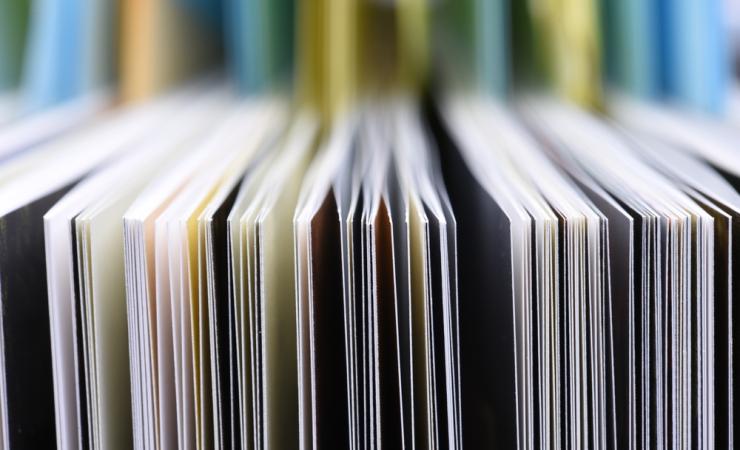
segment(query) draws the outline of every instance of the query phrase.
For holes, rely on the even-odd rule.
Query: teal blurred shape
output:
[[[227,59],[232,73],[241,92],[247,94],[264,92],[289,83],[294,63],[295,15],[295,0],[227,0],[224,6],[225,18]]]

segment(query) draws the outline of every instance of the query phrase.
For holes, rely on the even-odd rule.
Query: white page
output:
[[[234,135],[232,145],[236,147],[243,146],[242,153],[248,159],[242,159],[235,164],[231,164],[224,176],[224,180],[198,218],[199,233],[199,242],[204,245],[209,246],[212,241],[208,235],[209,231],[208,224],[213,220],[213,216],[224,200],[231,192],[236,184],[242,177],[247,164],[253,164],[252,160],[265,145],[273,140],[279,129],[275,124],[280,124],[283,120],[282,112],[270,111],[264,111],[261,116],[245,119],[239,117],[238,122],[254,121],[254,126]],[[202,267],[200,271],[201,275],[206,274],[205,279],[201,279],[201,297],[201,302],[207,305],[208,317],[213,318],[215,313],[214,296],[212,257],[212,249],[199,248],[199,263]],[[214,430],[218,430],[221,422],[229,412],[226,405],[220,405],[219,391],[225,387],[220,387],[215,376],[212,380],[212,386],[214,410]],[[212,328],[209,336],[211,356],[211,371],[215,374],[219,368],[223,369],[225,365],[216,365],[216,337]],[[223,436],[218,436],[215,447],[220,448],[224,445]],[[212,325],[214,319],[208,319]],[[229,324],[218,324],[223,327]],[[207,290],[207,294],[203,294],[203,290]]]
[[[249,303],[249,294],[245,291],[249,289],[248,274],[249,270],[245,245],[242,240],[242,228],[239,221],[252,199],[270,165],[269,161],[273,156],[272,147],[268,147],[268,154],[264,156],[252,173],[245,177],[234,205],[227,219],[230,238],[230,245],[233,299],[233,309],[235,313],[235,333],[234,340],[237,347],[237,367],[238,379],[237,383],[239,410],[241,414],[239,426],[242,445],[254,445],[255,439],[255,429],[253,403],[253,358],[250,326],[251,318]]]
[[[691,260],[690,251],[696,250],[698,258],[708,258],[706,242],[712,239],[712,217],[658,173],[652,170],[633,153],[627,141],[595,119],[573,109],[549,103],[538,103],[537,116],[545,118],[549,124],[545,131],[559,136],[560,142],[564,143],[602,184],[646,217],[647,221],[642,246],[643,255],[647,256],[643,270],[643,280],[656,280],[650,285],[645,285],[640,301],[643,309],[641,321],[644,331],[646,326],[654,327],[659,338],[652,343],[646,335],[629,337],[642,340],[643,361],[631,361],[632,367],[643,369],[648,375],[654,370],[658,375],[658,388],[662,377],[669,376],[679,389],[670,394],[674,410],[674,430],[667,430],[665,423],[651,423],[646,409],[652,401],[657,402],[659,418],[668,398],[659,389],[654,391],[648,378],[633,380],[640,384],[643,395],[640,404],[635,405],[635,392],[630,392],[631,416],[642,415],[637,432],[632,431],[629,440],[648,443],[655,434],[658,446],[670,436],[683,442],[698,441],[706,443],[713,441],[712,432],[707,428],[699,428],[699,433],[692,436],[693,422],[712,423],[712,413],[702,406],[713,397],[711,388],[690,382],[692,366],[683,355],[702,353],[700,349],[711,345],[711,333],[703,334],[709,327],[704,321],[708,310],[712,310],[713,299],[705,293],[710,289],[713,275],[703,267],[698,271],[696,262]],[[681,338],[672,345],[678,351],[672,358],[672,366],[666,366],[667,361],[659,355],[655,360],[649,359],[649,352],[668,344],[662,340],[662,320],[658,312],[664,308],[661,303],[665,298],[672,309],[668,313],[674,315],[672,330],[667,330],[668,337],[678,333]],[[697,317],[692,313],[690,283],[693,272],[697,278]],[[688,338],[687,329],[698,325],[701,332],[696,347]],[[693,410],[690,399],[693,391],[699,396],[699,410]],[[674,288],[661,281],[666,276],[678,281]],[[700,359],[700,369],[707,372],[710,361]],[[662,264],[662,258],[669,258],[672,264]],[[676,246],[664,248],[666,241]],[[697,228],[691,230],[690,223],[696,223]]]
[[[84,189],[78,189],[69,194],[45,215],[45,239],[47,262],[50,317],[52,336],[52,349],[55,385],[55,399],[57,423],[57,440],[67,446],[81,446],[77,398],[79,394],[76,369],[78,356],[75,349],[75,329],[74,308],[72,302],[74,297],[72,280],[74,275],[73,268],[71,231],[70,222],[79,211],[79,202],[88,191]],[[92,191],[97,191],[98,187],[104,185],[105,180],[98,177],[83,184],[92,186]]]
[[[261,318],[262,340],[259,350],[261,355],[260,366],[262,385],[263,410],[260,419],[263,430],[261,446],[268,447],[295,444],[300,422],[289,419],[301,403],[297,394],[298,384],[296,363],[298,359],[293,346],[296,341],[296,293],[295,279],[291,270],[294,266],[293,243],[284,236],[290,236],[293,227],[292,220],[301,182],[314,148],[318,124],[313,116],[307,114],[299,116],[286,137],[280,156],[275,162],[255,198],[253,222],[249,223],[245,220],[251,211],[247,210],[241,221],[243,227],[252,227],[255,231],[254,237],[259,240],[260,250],[254,255],[261,275],[261,283],[255,285],[255,297]]]
[[[47,232],[48,256],[60,264],[49,264],[50,275],[49,279],[50,311],[50,318],[54,332],[53,347],[56,357],[55,374],[59,374],[56,403],[58,412],[58,440],[70,444],[77,441],[80,446],[77,423],[78,417],[76,400],[77,394],[75,363],[77,356],[74,351],[74,323],[73,314],[74,306],[71,302],[73,297],[71,282],[72,277],[71,266],[71,247],[69,222],[93,197],[110,184],[109,180],[120,173],[121,167],[114,166],[87,180],[74,190],[54,207],[45,218]],[[161,108],[159,117],[155,115],[148,117],[153,127],[157,121],[164,120],[167,109]],[[132,144],[124,139],[117,144],[122,147]],[[128,141],[135,142],[136,134],[132,134]],[[65,413],[59,413],[60,408],[64,409]],[[171,107],[176,107],[174,102]]]
[[[191,192],[185,191],[181,197],[185,199],[179,214],[180,225],[187,223],[187,232],[181,236],[187,243],[187,261],[196,261],[197,265],[189,266],[189,297],[192,304],[191,317],[193,348],[197,348],[198,359],[197,363],[199,383],[195,391],[199,393],[197,400],[201,412],[198,426],[201,430],[200,446],[208,446],[212,438],[210,434],[214,425],[211,408],[213,397],[210,392],[212,388],[210,365],[209,320],[206,293],[205,269],[199,256],[200,236],[198,229],[199,220],[212,197],[218,194],[219,189],[241,175],[268,132],[271,121],[275,120],[279,123],[282,119],[274,110],[274,105],[262,105],[258,104],[244,111],[239,111],[224,125],[224,129],[230,132],[220,144],[225,148],[223,160],[214,165],[209,173],[200,174],[196,183],[202,183],[199,188]],[[246,139],[253,139],[250,144],[242,144]],[[242,125],[251,122],[251,127],[246,128]]]
[[[152,369],[160,363],[152,360],[156,348],[163,348],[161,364],[168,365],[167,334],[152,334],[161,316],[156,314],[167,309],[158,301],[157,292],[155,249],[155,220],[172,200],[172,196],[203,162],[208,160],[208,146],[201,143],[210,136],[206,131],[214,121],[229,111],[224,102],[225,96],[215,103],[211,100],[209,108],[205,108],[206,116],[194,117],[196,126],[184,126],[180,123],[172,143],[190,151],[182,161],[151,183],[125,213],[124,222],[132,237],[128,250],[132,250],[130,259],[132,266],[131,281],[127,281],[128,299],[132,329],[139,339],[136,351],[137,360],[132,362],[132,373],[142,368],[141,377],[148,380],[148,386],[134,389],[135,397],[142,399],[133,417],[139,417],[140,423],[134,422],[134,428],[144,427],[155,442],[163,438],[165,443],[177,438],[175,429],[179,422],[170,416],[176,399],[165,394],[171,390],[164,391],[162,396],[149,389],[159,377],[158,371]],[[155,430],[153,420],[159,421],[160,402],[162,409],[168,411],[166,423],[168,427],[164,433]],[[163,139],[173,139],[172,133]],[[157,336],[165,340],[159,343]],[[146,416],[141,416],[141,412],[146,412]]]
[[[450,448],[458,448],[462,445],[460,409],[458,336],[456,313],[457,309],[456,292],[452,292],[454,280],[450,276],[455,270],[450,261],[454,261],[454,256],[449,254],[450,246],[448,241],[456,239],[448,234],[451,226],[454,231],[454,225],[448,222],[448,215],[443,204],[444,191],[438,190],[439,186],[435,185],[433,159],[429,142],[423,131],[418,115],[409,104],[400,104],[397,134],[398,163],[399,167],[401,186],[408,190],[412,210],[409,215],[416,209],[420,224],[425,222],[426,233],[440,233],[435,239],[438,243],[440,249],[434,250],[427,248],[427,252],[439,252],[441,266],[437,269],[442,276],[441,299],[430,298],[430,305],[437,301],[442,302],[441,327],[444,343],[443,349],[434,349],[442,354],[435,354],[435,365],[443,365],[444,379],[436,379],[437,389],[445,392],[445,399],[437,398],[436,402],[444,406],[446,417],[438,411],[436,421],[439,427],[446,427],[447,442],[439,443]],[[433,217],[423,217],[427,214],[422,212],[422,203],[430,212]],[[431,259],[427,264],[432,265]]]
[[[0,97],[0,161],[22,152],[64,133],[74,130],[109,106],[111,102],[110,93],[96,92],[29,116],[15,118],[12,122],[8,119],[16,114],[14,97]],[[7,120],[3,121],[3,114],[7,114]]]
[[[573,290],[581,296],[575,299],[581,317],[586,318],[585,311],[590,310],[585,326],[577,332],[576,339],[585,344],[585,327],[592,338],[583,349],[583,356],[579,362],[581,379],[596,379],[596,383],[589,386],[576,382],[583,386],[582,399],[591,398],[590,406],[595,413],[586,422],[586,426],[592,429],[591,433],[584,430],[583,434],[591,438],[590,446],[606,446],[607,440],[615,438],[614,424],[607,424],[607,404],[614,405],[613,392],[607,392],[607,384],[611,377],[612,362],[606,360],[606,355],[611,353],[611,330],[602,328],[606,316],[610,317],[611,305],[607,296],[608,280],[602,279],[603,268],[609,261],[602,259],[599,249],[607,243],[602,242],[602,228],[605,224],[605,219],[586,198],[583,193],[577,190],[562,174],[557,172],[538,147],[540,145],[515,119],[502,109],[489,107],[486,113],[489,117],[491,136],[496,133],[505,144],[509,155],[519,166],[526,169],[526,175],[556,212],[566,218],[566,232],[578,236],[579,245],[568,259],[574,260],[579,274],[575,279],[576,284],[588,278],[588,283],[574,286]],[[546,269],[538,278],[550,278]],[[549,300],[546,301],[544,310],[547,315]],[[552,255],[548,257],[546,244],[544,256],[549,259]],[[589,270],[589,278],[585,277],[584,270]],[[590,366],[586,366],[585,360],[593,361]],[[553,419],[560,415],[552,410]],[[542,287],[551,291],[555,286]],[[545,363],[546,368],[554,363]],[[544,343],[548,349],[552,344]],[[589,252],[584,251],[587,245]],[[557,232],[556,226],[552,232]],[[613,410],[608,415],[613,416]]]
[[[169,364],[170,358],[174,358],[174,372],[168,378],[163,374],[157,374],[162,384],[173,388],[166,397],[158,398],[162,405],[169,405],[167,411],[159,415],[162,421],[166,420],[170,428],[162,437],[167,443],[176,438],[184,445],[202,445],[208,438],[204,431],[205,425],[210,429],[210,417],[201,413],[202,409],[210,408],[211,396],[203,397],[196,393],[203,392],[205,385],[195,384],[202,362],[191,359],[198,353],[193,352],[196,336],[191,309],[193,293],[190,278],[190,252],[198,250],[189,243],[188,217],[197,220],[191,209],[202,201],[200,195],[211,192],[226,169],[238,171],[241,164],[249,160],[250,151],[245,151],[238,143],[252,131],[251,127],[244,128],[242,122],[262,123],[270,117],[268,105],[258,104],[234,105],[215,132],[209,134],[179,166],[168,177],[153,184],[149,195],[143,195],[126,215],[133,220],[138,217],[151,224],[154,235],[151,243],[159,254],[155,256],[155,275],[152,281],[157,297],[151,300],[155,305],[157,327],[162,327],[163,332],[158,332],[153,346],[162,350],[158,364]],[[199,349],[206,342],[198,340]]]

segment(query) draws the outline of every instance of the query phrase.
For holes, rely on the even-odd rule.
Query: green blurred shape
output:
[[[509,25],[510,21],[509,0],[448,0],[435,11],[435,47],[443,64],[448,83],[460,84],[494,96],[504,96],[508,89],[511,75]]]
[[[23,64],[23,53],[25,46],[26,36],[30,6],[30,0],[0,0],[0,91],[16,88],[20,78]]]

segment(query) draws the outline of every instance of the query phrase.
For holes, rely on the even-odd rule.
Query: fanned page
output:
[[[309,0],[1,0],[0,5],[0,450],[61,449],[212,450],[733,449],[740,429],[737,291],[740,267],[740,9],[730,0],[675,1]]]
[[[10,351],[18,344],[19,357],[27,352],[49,355],[49,374],[51,374],[51,342],[49,329],[46,275],[44,264],[43,215],[86,173],[123,150],[151,125],[151,121],[171,107],[172,97],[123,112],[111,113],[96,126],[89,126],[69,135],[65,139],[39,145],[17,157],[16,177],[10,177],[2,187],[7,193],[3,195],[2,214],[9,227],[22,227],[24,233],[30,233],[26,239],[39,245],[29,252],[39,251],[34,258],[26,260],[34,263],[28,266],[12,264],[13,252],[26,252],[23,247],[13,247],[22,241],[16,241],[15,232],[5,235],[3,278],[2,299],[6,299],[8,325],[3,326],[4,348]],[[48,393],[48,408],[37,409],[27,402],[17,402],[12,408],[19,407],[19,414],[12,414],[11,409],[6,407],[3,422],[10,446],[15,438],[20,446],[54,442],[54,410],[53,391],[40,391],[52,387],[52,378],[45,379],[44,357],[23,366],[17,365],[11,370],[4,369],[5,383],[29,384],[29,388],[35,391]],[[9,301],[15,283],[33,284],[36,294],[29,293],[20,297],[28,299],[38,298],[39,302],[24,302],[19,304],[18,319],[11,319],[16,302]],[[22,226],[23,221],[37,217],[41,220],[38,228]],[[31,341],[13,333],[25,333],[35,337]],[[33,314],[42,314],[43,321],[33,319]],[[31,314],[26,323],[22,322],[23,314]],[[39,269],[43,278],[38,283]],[[29,162],[35,170],[29,171]],[[14,388],[9,392],[18,392],[18,388]],[[52,205],[45,206],[53,198]]]
[[[464,95],[451,95],[422,109],[406,96],[361,105],[328,132],[309,109],[290,117],[280,97],[235,101],[221,85],[204,82],[99,120],[95,125],[50,131],[49,143],[35,144],[18,134],[17,143],[30,147],[9,156],[4,192],[5,230],[44,238],[37,250],[5,233],[3,277],[3,421],[9,442],[22,447],[40,445],[42,435],[11,432],[46,427],[63,447],[226,448],[238,447],[461,448],[471,441],[485,446],[602,448],[709,445],[734,441],[734,269],[740,208],[734,162],[719,163],[732,131],[724,127],[711,148],[687,131],[671,136],[595,115],[548,97],[525,97],[512,108]],[[40,310],[49,316],[36,352],[48,352],[48,372],[19,365],[18,338],[28,347],[41,328],[29,319]],[[31,385],[41,395],[44,382],[50,397],[45,421],[12,396]],[[10,301],[41,270],[45,275],[38,305]],[[33,265],[10,263],[31,251],[39,256]],[[711,124],[701,122],[690,132],[699,135]],[[39,228],[22,225],[39,216]],[[55,154],[68,147],[66,159]]]
[[[298,444],[299,429],[298,405],[302,397],[298,380],[299,368],[298,346],[301,342],[297,333],[296,285],[298,281],[290,269],[295,267],[292,241],[284,239],[277,229],[289,234],[292,230],[292,216],[298,197],[301,180],[306,170],[310,156],[313,152],[318,131],[316,118],[307,112],[296,119],[279,142],[279,153],[269,165],[249,204],[239,220],[240,239],[249,272],[245,285],[248,290],[247,302],[249,311],[252,375],[252,395],[255,400],[252,410],[254,428],[252,432],[256,447],[281,446],[294,446]]]
[[[634,278],[635,294],[633,299],[614,298],[615,302],[627,302],[629,328],[619,334],[627,334],[628,358],[620,363],[626,366],[631,387],[628,391],[630,406],[627,420],[636,425],[628,427],[630,441],[638,445],[657,441],[658,445],[685,445],[691,438],[706,445],[715,441],[714,412],[705,406],[714,402],[714,387],[699,376],[688,375],[697,372],[707,374],[714,371],[715,359],[698,357],[714,347],[714,295],[708,295],[713,289],[713,265],[709,262],[714,256],[708,242],[714,240],[714,219],[708,210],[669,182],[647,164],[632,157],[630,153],[630,141],[600,125],[594,118],[582,117],[582,127],[591,131],[591,139],[598,139],[604,149],[624,146],[618,161],[608,149],[600,154],[588,150],[589,138],[582,136],[583,147],[569,145],[575,159],[595,173],[605,190],[618,193],[634,217],[634,234],[639,237],[634,250]],[[541,105],[542,128],[548,134],[565,128],[555,121],[574,113],[566,107],[551,109],[546,105]],[[650,420],[651,416],[663,411],[672,411],[678,418],[670,427],[665,422]],[[699,321],[687,330],[689,314]],[[644,189],[648,180],[655,189]],[[680,387],[676,389],[665,389],[666,384]],[[697,354],[688,360],[684,355]],[[671,263],[661,264],[661,259]]]

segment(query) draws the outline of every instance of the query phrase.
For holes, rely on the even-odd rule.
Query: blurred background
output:
[[[524,89],[547,89],[587,107],[601,109],[610,90],[620,90],[640,98],[668,102],[714,115],[737,115],[740,27],[740,3],[736,0],[233,0],[2,0],[0,7],[0,117],[5,122],[97,90],[111,91],[120,103],[141,100],[201,73],[225,72],[243,96],[279,90],[291,93],[297,102],[315,105],[329,118],[362,97],[401,90],[417,93],[462,90],[503,99]]]

